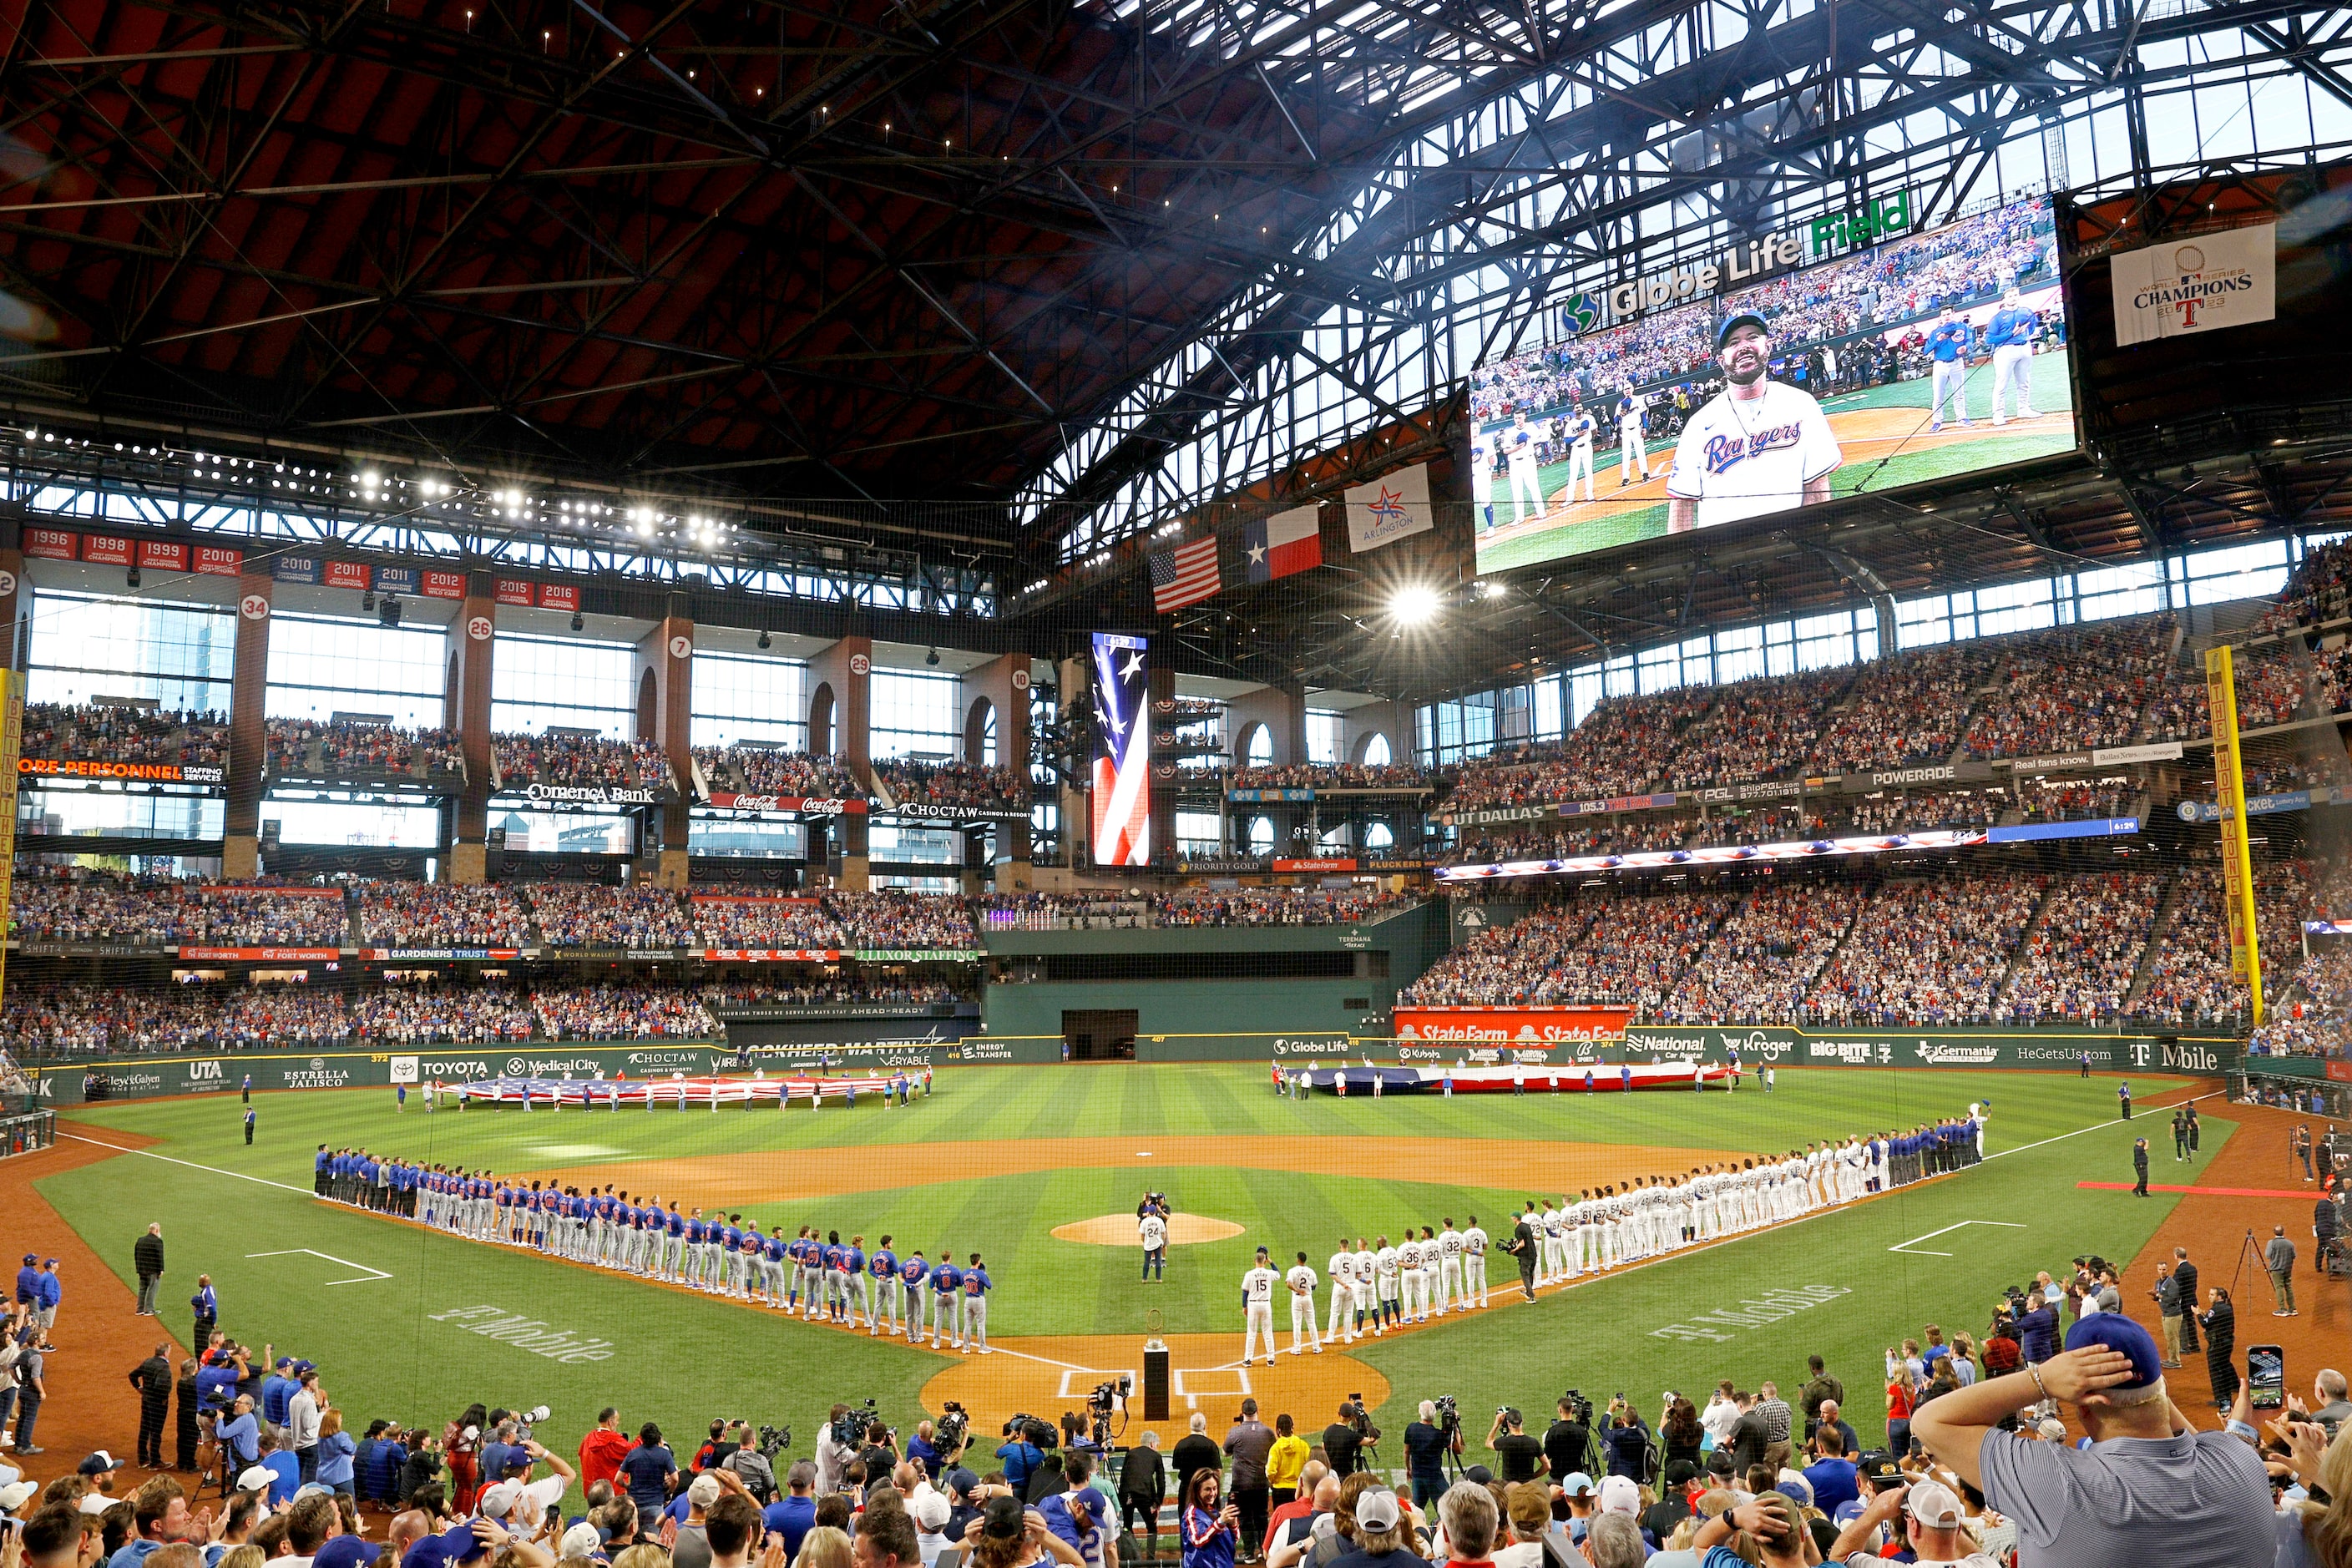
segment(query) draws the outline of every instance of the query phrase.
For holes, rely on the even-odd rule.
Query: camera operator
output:
[[[1051,1431],[1034,1419],[1018,1413],[1002,1429],[1009,1440],[993,1452],[1015,1497],[1025,1498],[1030,1473],[1044,1463],[1043,1445],[1052,1439]]]
[[[867,1421],[864,1436],[865,1446],[856,1457],[865,1464],[869,1480],[886,1480],[898,1466],[898,1457],[893,1447],[893,1433],[879,1418]]]
[[[1362,1437],[1355,1424],[1363,1408],[1352,1398],[1340,1404],[1337,1420],[1323,1430],[1322,1444],[1332,1474],[1343,1480],[1362,1468]]]
[[[840,1431],[852,1409],[847,1405],[836,1403],[832,1407],[816,1437],[817,1491],[822,1495],[841,1490],[843,1471],[856,1456],[856,1447]]]
[[[1458,1422],[1450,1416],[1441,1425],[1439,1406],[1436,1401],[1424,1400],[1419,1405],[1418,1418],[1404,1428],[1403,1440],[1414,1508],[1428,1510],[1446,1489],[1445,1460],[1449,1455],[1458,1458],[1463,1448]]]
[[[1557,1404],[1558,1417],[1543,1436],[1542,1444],[1550,1477],[1562,1482],[1569,1476],[1588,1470],[1591,1446],[1591,1405],[1576,1390],[1570,1390]]]
[[[743,1483],[745,1489],[753,1500],[764,1506],[777,1492],[776,1479],[769,1459],[758,1449],[756,1432],[748,1424],[740,1427],[736,1449],[719,1460],[719,1468],[732,1471]]]
[[[1255,1398],[1244,1399],[1238,1415],[1223,1446],[1223,1451],[1232,1461],[1230,1479],[1232,1499],[1239,1512],[1241,1553],[1253,1558],[1262,1551],[1270,1503],[1270,1482],[1266,1465],[1275,1439],[1272,1430],[1259,1418],[1259,1407]]]
[[[1500,1479],[1506,1485],[1532,1480],[1547,1472],[1543,1443],[1524,1432],[1522,1414],[1511,1406],[1499,1407],[1486,1442],[1486,1448],[1497,1455],[1503,1470]]]

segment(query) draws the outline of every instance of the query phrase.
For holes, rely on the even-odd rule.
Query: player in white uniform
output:
[[[1143,1251],[1143,1279],[1152,1279],[1156,1275],[1164,1279],[1164,1263],[1168,1232],[1166,1219],[1154,1208],[1147,1211],[1139,1220],[1139,1239]]]
[[[1242,1366],[1248,1366],[1259,1335],[1263,1334],[1266,1364],[1272,1367],[1276,1353],[1272,1304],[1279,1279],[1271,1267],[1269,1250],[1262,1246],[1256,1249],[1255,1266],[1245,1273],[1241,1286],[1245,1315],[1245,1342]]]
[[[1588,1269],[1596,1271],[1601,1268],[1599,1209],[1588,1194],[1580,1193],[1562,1219],[1570,1242],[1570,1260],[1571,1278]]]
[[[1502,433],[1502,447],[1508,462],[1509,491],[1516,524],[1522,520],[1522,495],[1526,497],[1538,522],[1549,520],[1539,480],[1536,434],[1528,426],[1524,412],[1515,415],[1512,427]]]
[[[1490,529],[1496,524],[1492,491],[1496,450],[1495,432],[1474,431],[1471,447],[1471,468],[1475,528]]]
[[[1590,411],[1580,409],[1568,420],[1568,435],[1570,442],[1569,470],[1565,500],[1573,503],[1580,472],[1582,476],[1586,501],[1594,501],[1594,452],[1597,426]]]
[[[1475,1297],[1477,1307],[1484,1308],[1489,1304],[1486,1273],[1486,1255],[1491,1244],[1488,1235],[1479,1226],[1475,1215],[1470,1215],[1463,1234],[1462,1286],[1465,1309]]]
[[[1330,1292],[1329,1323],[1323,1337],[1335,1340],[1352,1345],[1358,1336],[1352,1314],[1355,1305],[1355,1256],[1346,1237],[1341,1237],[1328,1264]]]
[[[1669,532],[1682,532],[1831,500],[1830,479],[1843,458],[1835,437],[1811,395],[1768,377],[1772,343],[1760,316],[1746,311],[1728,318],[1717,331],[1717,357],[1728,384],[1691,416],[1677,442],[1667,482]]]
[[[1422,1320],[1424,1305],[1423,1289],[1422,1244],[1409,1226],[1404,1231],[1397,1248],[1400,1275],[1402,1312],[1404,1322],[1417,1322]]]
[[[1352,1271],[1354,1312],[1353,1318],[1356,1333],[1364,1332],[1367,1315],[1370,1316],[1373,1332],[1379,1332],[1380,1311],[1376,1289],[1378,1258],[1365,1238],[1360,1236],[1356,1240]]]
[[[1567,1275],[1570,1237],[1567,1215],[1568,1202],[1564,1197],[1556,1206],[1548,1199],[1542,1215],[1543,1246],[1549,1261],[1552,1279],[1557,1280]]]
[[[1402,1266],[1401,1252],[1383,1235],[1377,1239],[1376,1277],[1380,1306],[1376,1322],[1376,1333],[1384,1333],[1386,1326],[1401,1326],[1403,1319],[1401,1294]]]
[[[1287,1271],[1285,1281],[1290,1294],[1291,1322],[1293,1340],[1291,1353],[1295,1356],[1302,1353],[1302,1340],[1311,1342],[1314,1353],[1323,1353],[1322,1337],[1318,1331],[1314,1293],[1319,1279],[1307,1261],[1307,1255],[1300,1250],[1296,1255],[1296,1262]]]
[[[1448,1215],[1437,1238],[1440,1261],[1440,1271],[1437,1291],[1438,1313],[1443,1316],[1457,1300],[1466,1310],[1467,1302],[1463,1268],[1463,1237]]]
[[[1645,480],[1651,476],[1646,462],[1646,439],[1643,428],[1643,418],[1647,398],[1629,382],[1623,389],[1617,409],[1621,452],[1620,489],[1638,477]]]
[[[1423,1229],[1423,1317],[1444,1314],[1444,1304],[1440,1291],[1442,1274],[1442,1250],[1435,1233],[1432,1227],[1424,1226]]]

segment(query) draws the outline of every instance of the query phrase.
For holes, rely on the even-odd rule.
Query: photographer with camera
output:
[[[1044,1462],[1044,1447],[1054,1440],[1051,1428],[1027,1415],[1016,1412],[1003,1426],[1001,1433],[1008,1439],[992,1455],[1000,1461],[1006,1481],[1016,1497],[1025,1497],[1030,1474]]]
[[[756,1435],[749,1425],[739,1423],[736,1431],[736,1447],[719,1460],[719,1468],[731,1471],[741,1481],[751,1499],[763,1506],[775,1496],[778,1489],[772,1468],[766,1455],[760,1450]]]
[[[1424,1510],[1433,1506],[1446,1488],[1445,1464],[1449,1457],[1457,1460],[1462,1450],[1462,1440],[1454,1396],[1448,1395],[1437,1400],[1424,1400],[1419,1405],[1418,1418],[1405,1428],[1403,1439],[1407,1460],[1407,1474],[1414,1507]]]
[[[1231,1461],[1231,1498],[1238,1511],[1240,1529],[1238,1549],[1243,1559],[1255,1559],[1262,1551],[1271,1499],[1266,1463],[1275,1440],[1273,1432],[1259,1417],[1259,1407],[1255,1398],[1244,1399],[1238,1415],[1223,1446],[1223,1452]]]
[[[1507,1405],[1497,1409],[1485,1446],[1499,1458],[1502,1473],[1499,1479],[1506,1484],[1534,1480],[1547,1470],[1542,1441],[1525,1434],[1520,1411]]]
[[[1563,1482],[1567,1477],[1591,1469],[1591,1434],[1592,1405],[1578,1389],[1568,1389],[1557,1405],[1558,1417],[1545,1432],[1542,1444],[1550,1478]]]
[[[1323,1430],[1322,1444],[1332,1474],[1342,1479],[1366,1467],[1362,1451],[1366,1444],[1365,1429],[1370,1429],[1373,1441],[1378,1437],[1377,1428],[1370,1428],[1368,1415],[1359,1396],[1351,1395],[1339,1408],[1338,1419]]]

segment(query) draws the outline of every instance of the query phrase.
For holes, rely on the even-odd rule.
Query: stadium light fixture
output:
[[[1408,584],[1398,588],[1391,596],[1388,606],[1391,618],[1402,626],[1415,626],[1424,625],[1435,619],[1440,610],[1439,594],[1426,584]]]

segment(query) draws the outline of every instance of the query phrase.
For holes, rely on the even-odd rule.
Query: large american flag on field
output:
[[[1156,611],[1165,614],[1213,595],[1222,588],[1218,559],[1218,540],[1213,535],[1150,554],[1149,563]]]

